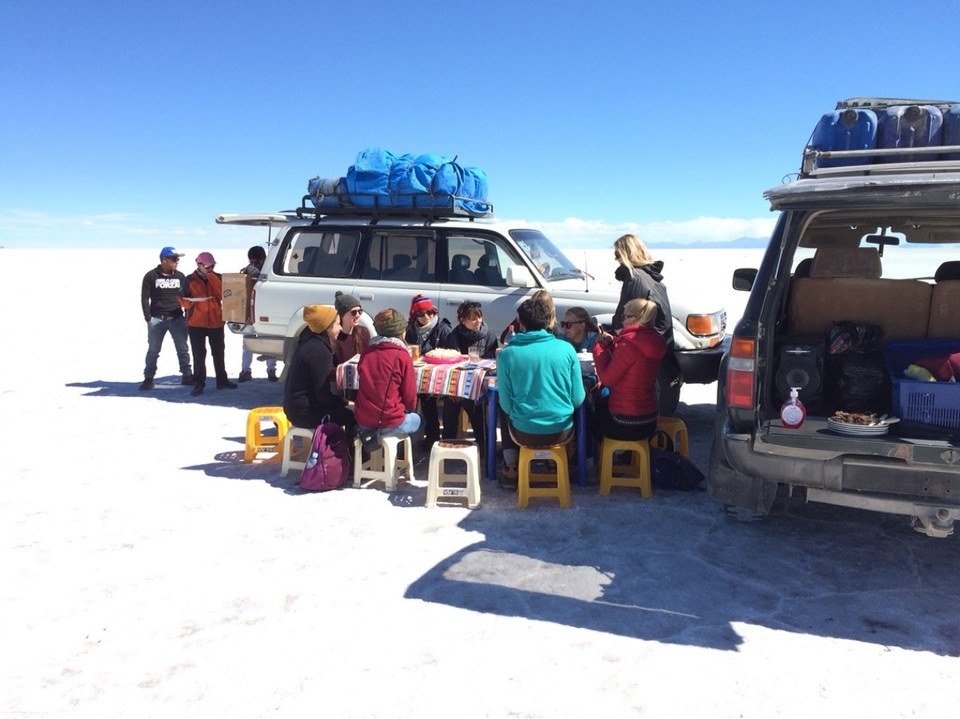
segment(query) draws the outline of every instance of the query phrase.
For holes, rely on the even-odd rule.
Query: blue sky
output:
[[[485,170],[498,217],[541,222],[565,245],[610,244],[624,229],[635,229],[650,242],[707,242],[768,233],[773,220],[761,192],[798,169],[802,149],[818,119],[840,99],[860,95],[959,99],[943,28],[960,28],[960,2],[751,2],[537,1],[433,2],[233,2],[7,1],[0,4],[0,97],[0,246],[157,247],[166,244],[217,247],[249,244],[211,220],[218,213],[280,210],[297,205],[311,176],[341,176],[363,148],[380,145],[396,153],[439,153]]]

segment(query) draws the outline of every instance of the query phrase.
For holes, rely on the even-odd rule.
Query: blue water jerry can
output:
[[[902,105],[889,107],[879,118],[879,130],[877,146],[881,148],[907,148],[937,146],[941,144],[943,116],[939,108],[931,105]],[[937,154],[924,154],[912,156],[890,156],[883,158],[885,162],[897,162],[928,161],[937,159]]]
[[[827,151],[868,150],[876,147],[878,121],[876,115],[871,109],[847,109],[825,113],[814,130],[809,145],[816,150]],[[817,164],[821,167],[833,167],[873,163],[873,157],[866,157],[820,159]]]
[[[942,144],[955,146],[960,145],[960,105],[952,105],[943,115],[942,138]],[[949,160],[960,160],[960,152],[949,152],[942,155],[942,159]]]

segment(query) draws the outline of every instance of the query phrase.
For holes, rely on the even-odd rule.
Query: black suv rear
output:
[[[720,370],[715,436],[710,463],[709,493],[736,519],[755,519],[767,515],[779,493],[832,504],[909,516],[915,528],[932,536],[948,536],[960,514],[960,382],[954,381],[960,361],[960,140],[946,122],[960,118],[960,104],[935,101],[856,99],[839,103],[833,122],[855,122],[865,108],[875,116],[920,124],[940,116],[939,146],[910,141],[909,127],[900,128],[903,141],[883,143],[856,150],[834,150],[808,145],[798,179],[764,192],[773,209],[781,213],[759,269],[741,269],[734,272],[734,287],[751,293]],[[797,430],[784,427],[779,412],[794,385],[808,409],[806,421]],[[918,362],[937,371],[941,381],[920,381],[904,373]],[[866,429],[848,426],[839,411],[862,414]]]

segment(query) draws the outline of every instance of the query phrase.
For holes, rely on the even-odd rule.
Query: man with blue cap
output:
[[[144,275],[141,291],[142,313],[147,324],[148,344],[144,372],[144,380],[139,388],[141,392],[154,388],[154,379],[157,369],[157,362],[164,337],[168,331],[173,339],[179,362],[182,385],[193,385],[194,381],[187,342],[188,332],[181,301],[187,285],[185,276],[177,268],[183,253],[177,252],[175,248],[167,246],[160,251],[160,264]]]

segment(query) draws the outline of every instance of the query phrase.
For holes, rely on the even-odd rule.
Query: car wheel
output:
[[[662,416],[672,416],[678,406],[682,381],[676,369],[672,365],[672,363],[662,362],[657,378],[659,391],[659,414]]]

